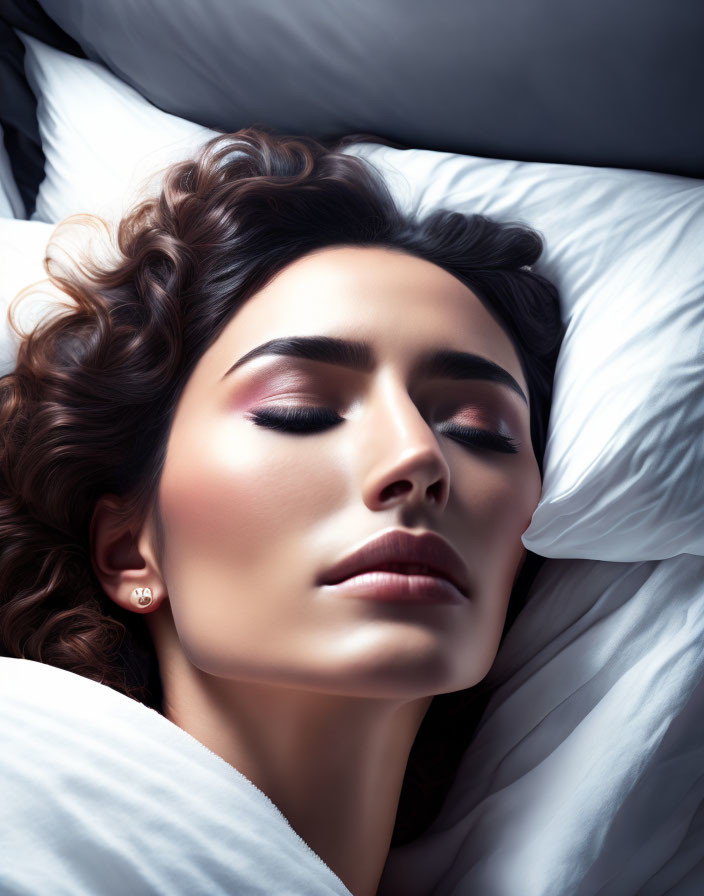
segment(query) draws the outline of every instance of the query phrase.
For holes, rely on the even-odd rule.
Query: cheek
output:
[[[541,481],[537,463],[532,455],[511,469],[497,467],[482,474],[467,477],[467,486],[464,490],[464,502],[470,522],[466,532],[466,555],[474,572],[474,584],[477,591],[480,611],[494,627],[503,625],[503,618],[517,573],[526,551],[520,537],[527,529],[541,494]]]
[[[208,427],[208,440],[194,439],[192,434],[172,433],[160,487],[160,505],[165,527],[166,549],[171,556],[178,549],[198,549],[230,558],[231,566],[248,565],[281,541],[295,536],[298,524],[321,505],[328,484],[308,451],[295,450],[289,438],[263,440],[262,431],[251,424],[240,421],[239,425],[227,423]]]
[[[257,643],[271,636],[273,619],[285,630],[287,613],[294,613],[301,590],[309,589],[318,569],[306,551],[307,539],[329,506],[332,489],[341,482],[339,471],[325,467],[328,454],[296,449],[290,438],[269,439],[263,451],[262,430],[251,426],[226,424],[208,427],[209,440],[193,439],[192,430],[172,433],[159,491],[159,505],[164,527],[164,552],[162,570],[168,590],[173,617],[183,645],[197,666],[212,665],[220,651]],[[221,635],[222,645],[216,644],[217,633]]]
[[[534,458],[528,458],[520,464],[491,467],[466,473],[460,495],[464,519],[468,521],[463,528],[464,542],[460,539],[457,543],[469,566],[473,599],[473,612],[469,629],[459,628],[458,635],[462,643],[457,653],[463,658],[457,676],[457,689],[476,683],[485,677],[495,660],[515,579],[525,552],[521,539],[539,499],[541,487],[539,471]]]

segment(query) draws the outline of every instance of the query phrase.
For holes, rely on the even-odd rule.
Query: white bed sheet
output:
[[[412,843],[391,851],[377,896],[666,896],[700,896],[704,891],[704,557],[683,554],[666,560],[631,563],[547,559],[531,589],[530,600],[511,628],[488,678],[495,690],[440,814],[426,833]]]

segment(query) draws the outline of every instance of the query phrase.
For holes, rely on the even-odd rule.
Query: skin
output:
[[[414,360],[428,348],[449,348],[480,354],[507,369],[529,395],[513,342],[472,291],[444,269],[409,254],[384,247],[335,246],[313,252],[288,265],[240,309],[197,364],[183,392],[173,420],[157,504],[165,536],[164,556],[157,556],[153,513],[136,532],[117,521],[118,498],[105,494],[97,504],[92,527],[94,567],[107,594],[121,606],[146,615],[162,672],[165,716],[230,763],[272,799],[297,832],[357,896],[375,895],[387,856],[408,755],[432,696],[473,686],[487,674],[496,655],[512,587],[527,553],[520,540],[541,497],[541,475],[531,446],[529,406],[508,388],[486,381],[411,380]],[[364,541],[391,528],[437,533],[451,544],[468,565],[471,597],[458,605],[376,601],[323,593],[315,577]],[[257,345],[276,336],[325,335],[369,340],[379,362],[372,373],[274,355],[256,358],[222,379],[233,362]],[[337,410],[343,422],[302,436],[256,425],[246,416],[257,408],[312,405]],[[516,455],[477,449],[439,431],[441,421],[506,432],[522,444]],[[135,586],[150,586],[155,600],[147,610],[136,606],[131,595]]]

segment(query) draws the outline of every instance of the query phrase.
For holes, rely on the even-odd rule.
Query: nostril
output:
[[[382,499],[392,498],[399,494],[403,494],[411,489],[412,485],[406,481],[397,481],[384,488],[382,492]]]

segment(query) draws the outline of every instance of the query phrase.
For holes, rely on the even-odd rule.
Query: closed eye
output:
[[[280,431],[301,434],[312,434],[339,424],[345,419],[331,409],[315,407],[308,408],[263,408],[252,413],[248,418],[256,424]],[[447,424],[441,429],[442,433],[474,448],[490,450],[506,453],[518,453],[521,444],[508,436],[475,427],[465,427],[454,424]]]

